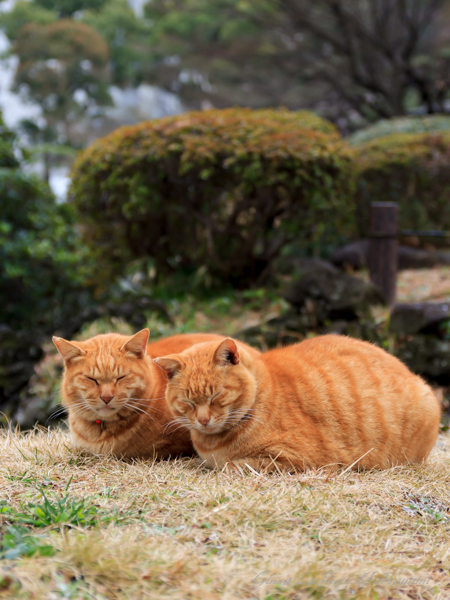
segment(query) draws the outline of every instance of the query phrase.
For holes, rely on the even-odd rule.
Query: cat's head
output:
[[[130,337],[117,334],[102,334],[82,342],[74,342],[53,336],[53,341],[64,360],[65,368],[63,388],[64,404],[76,415],[89,420],[114,421],[119,415],[124,416],[142,412],[146,389],[148,385],[149,369],[145,359],[146,348],[150,330],[145,329]]]
[[[242,365],[242,353],[246,351],[239,348],[234,340],[228,338],[219,343],[213,342],[198,344],[179,354],[154,359],[154,363],[164,370],[168,381],[166,397],[170,410],[180,424],[204,434],[215,434],[231,428],[249,415],[250,408],[254,400],[256,387],[255,379],[246,366]]]

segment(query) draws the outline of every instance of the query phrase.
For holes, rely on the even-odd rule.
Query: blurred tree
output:
[[[43,180],[49,183],[51,168],[61,162],[67,161],[67,159],[73,159],[76,154],[76,150],[71,146],[58,143],[58,133],[56,129],[46,124],[42,125],[30,119],[24,119],[20,121],[18,129],[19,133],[24,134],[27,145],[27,151],[30,162],[37,160],[42,160],[44,168]]]
[[[157,80],[173,90],[179,90],[193,105],[208,99],[219,106],[236,102],[247,105],[284,104],[291,108],[306,106],[322,109],[335,120],[353,111],[355,118],[370,120],[403,114],[415,106],[429,113],[444,111],[450,83],[450,41],[448,37],[448,22],[441,11],[445,0],[247,0],[153,0],[146,7],[147,15],[154,19],[155,69]]]
[[[186,103],[196,107],[212,102],[215,106],[222,107],[238,104],[259,107],[280,104],[293,108],[299,108],[298,93],[304,78],[282,69],[279,64],[285,53],[280,27],[282,15],[274,0],[250,0],[246,3],[239,0],[153,0],[145,6],[146,15],[154,22],[152,30],[154,81],[173,92],[180,93]],[[296,56],[295,61],[302,60],[300,56]]]
[[[101,34],[108,43],[112,73],[112,82],[121,87],[138,85],[148,77],[148,73],[151,63],[151,25],[146,19],[138,18],[126,0],[110,0],[98,11],[89,9],[84,13],[81,20]]]
[[[70,128],[85,110],[95,103],[104,104],[110,101],[107,86],[109,77],[107,68],[108,54],[107,44],[101,36],[88,25],[69,19],[64,19],[48,25],[29,24],[22,27],[18,32],[13,51],[19,56],[19,63],[15,77],[15,87],[24,97],[37,103],[41,106],[48,127],[58,130],[60,141],[67,142],[71,139]]]
[[[44,8],[28,0],[18,0],[14,5],[11,11],[0,13],[0,26],[4,31],[10,42],[14,42],[21,27],[30,23],[35,23],[41,25],[49,25],[57,20],[57,16],[56,12]]]
[[[55,11],[59,16],[59,18],[64,18],[72,16],[75,12],[83,11],[88,9],[92,10],[96,10],[102,7],[106,0],[35,0],[36,4],[48,10]]]
[[[312,60],[315,75],[324,81],[353,109],[371,119],[386,118],[405,113],[414,94],[417,102],[427,113],[445,112],[444,102],[448,94],[450,83],[450,40],[443,37],[443,32],[435,21],[445,0],[346,0],[318,0],[313,3],[306,0],[280,0],[280,6],[285,13],[293,33],[297,28],[304,33],[304,46]]]

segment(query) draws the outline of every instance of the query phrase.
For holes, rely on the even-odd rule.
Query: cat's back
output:
[[[350,374],[363,369],[367,374],[374,373],[380,369],[389,369],[390,374],[407,377],[415,377],[403,363],[395,357],[378,347],[365,341],[338,335],[331,334],[308,339],[296,344],[276,349],[266,353],[262,358],[270,370],[277,371],[282,364],[286,367],[283,371],[297,368],[308,371],[309,376],[320,375],[323,369],[335,370],[340,367],[343,372]]]
[[[341,397],[343,392],[347,395],[352,394],[356,405],[370,397],[379,397],[381,403],[395,397],[396,406],[406,403],[411,410],[416,402],[423,405],[423,394],[428,396],[430,391],[435,405],[435,396],[421,378],[413,373],[398,359],[384,350],[370,343],[352,338],[330,334],[309,339],[300,343],[270,351],[261,357],[274,378],[287,380],[295,386],[307,389],[313,395],[318,394],[324,398]],[[404,391],[415,392],[409,396]]]
[[[148,343],[146,354],[151,358],[155,358],[171,354],[177,354],[191,347],[196,344],[201,343],[219,341],[224,339],[222,335],[207,333],[188,333],[184,334],[180,334]]]
[[[153,359],[171,354],[178,354],[193,347],[198,344],[205,344],[211,342],[218,342],[226,339],[223,335],[208,333],[189,333],[185,334],[179,334],[151,343],[147,346],[147,356]],[[259,357],[262,352],[243,342],[238,341],[238,346],[245,349],[246,352],[254,358]]]
[[[295,419],[299,429],[307,428],[310,436],[320,440],[319,446],[339,451],[342,462],[347,462],[347,458],[370,451],[370,458],[365,466],[397,464],[402,462],[423,460],[434,445],[438,430],[441,407],[431,389],[421,378],[414,374],[399,360],[385,351],[367,342],[337,335],[326,335],[313,338],[294,345],[266,352],[261,358],[269,373],[281,420]]]

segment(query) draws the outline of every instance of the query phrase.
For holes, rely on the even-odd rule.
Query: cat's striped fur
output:
[[[298,469],[334,464],[370,468],[383,468],[425,460],[437,439],[440,415],[440,406],[430,387],[396,358],[374,345],[342,336],[328,335],[310,339],[295,345],[270,351],[257,357],[250,356],[241,344],[230,339],[196,345],[180,354],[156,359],[156,363],[167,371],[171,377],[166,393],[168,404],[175,417],[190,427],[194,447],[209,467],[221,467],[228,461],[249,465],[253,468],[274,467],[274,463]]]

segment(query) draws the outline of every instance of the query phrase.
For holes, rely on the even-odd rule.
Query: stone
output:
[[[391,313],[389,328],[392,333],[403,335],[410,335],[422,332],[434,333],[440,336],[440,330],[438,325],[450,319],[450,303],[442,302],[444,303],[399,303],[394,306]]]
[[[235,333],[233,337],[259,348],[264,351],[273,348],[287,345],[301,341],[305,338],[309,325],[309,319],[303,315],[299,315],[295,310],[290,309],[283,315],[269,320],[260,324]]]
[[[327,320],[337,320],[342,319],[347,321],[356,319],[368,314],[368,310],[371,305],[383,304],[384,300],[381,291],[372,284],[342,272],[331,264],[320,260],[310,260],[305,262],[299,279],[291,285],[283,297],[299,311],[313,312],[318,323],[323,323]]]
[[[396,354],[413,372],[419,374],[428,380],[446,386],[450,385],[450,341],[441,340],[432,335],[427,335],[417,334],[410,339],[403,343],[399,344]]]
[[[332,255],[330,259],[332,263],[336,266],[345,268],[349,267],[356,270],[362,269],[367,267],[368,243],[368,239],[363,239],[348,244],[336,250]]]
[[[435,252],[428,251],[412,247],[399,245],[398,250],[398,270],[433,268],[439,264],[439,262]]]

